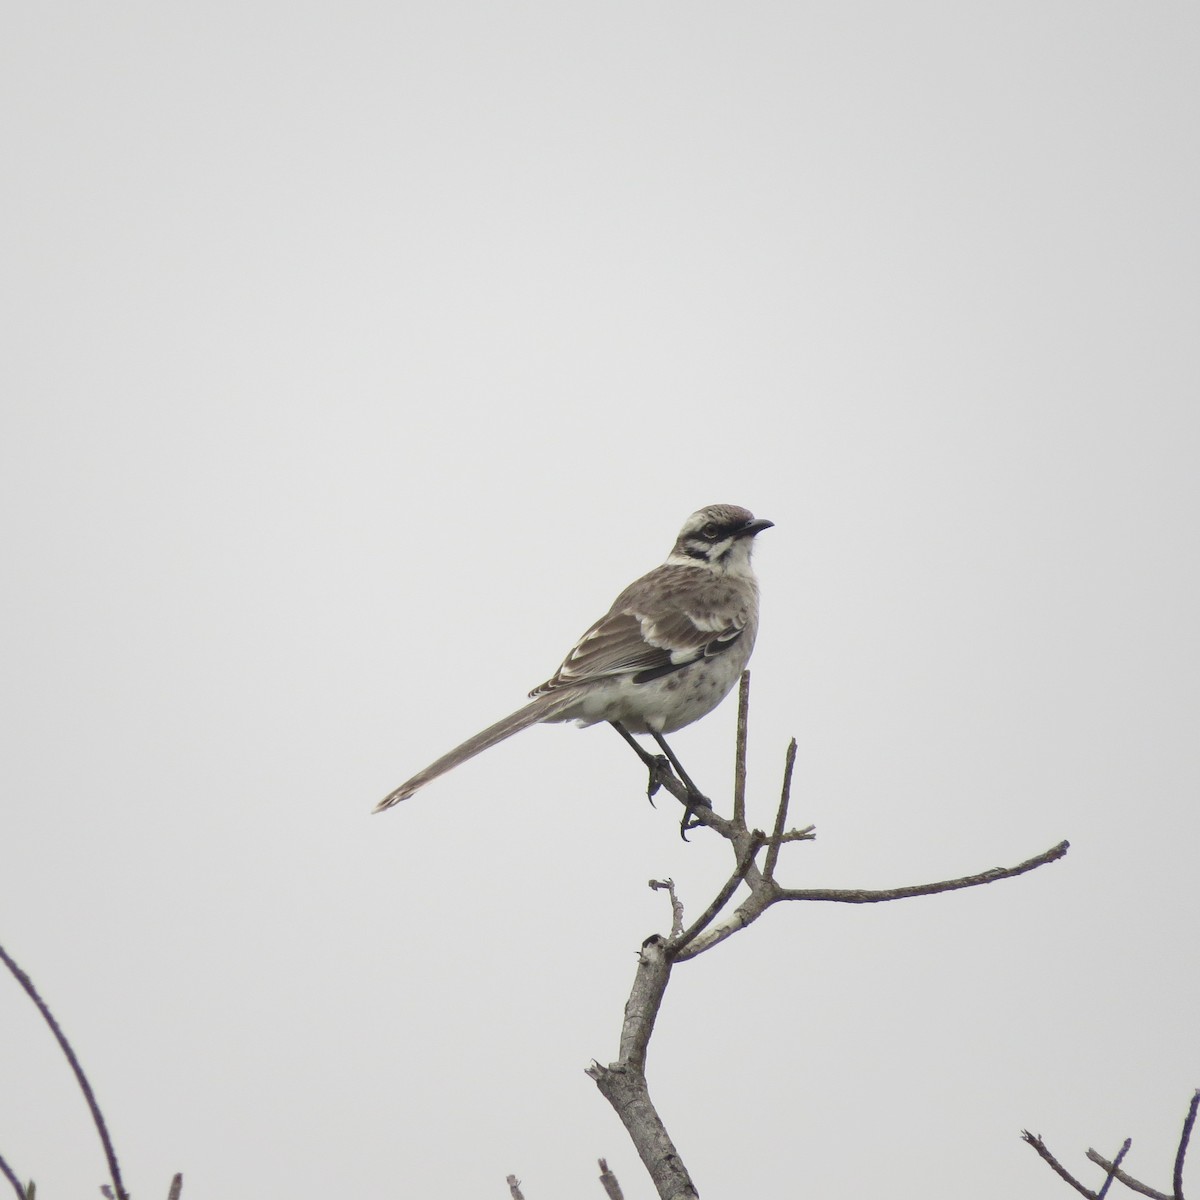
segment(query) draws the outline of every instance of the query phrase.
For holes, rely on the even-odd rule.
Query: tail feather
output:
[[[375,806],[373,812],[381,812],[410,797],[423,786],[478,754],[533,724],[549,719],[572,704],[576,698],[569,694],[553,693],[539,696],[520,709],[483,730],[443,756],[389,794]]]

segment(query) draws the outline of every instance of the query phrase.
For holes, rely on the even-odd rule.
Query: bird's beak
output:
[[[765,530],[774,526],[774,522],[766,519],[753,519],[745,524],[737,533],[737,537],[752,537]]]

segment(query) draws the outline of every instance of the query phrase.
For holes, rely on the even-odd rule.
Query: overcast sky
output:
[[[600,1196],[594,1159],[606,1155],[632,1199],[650,1194],[635,1153],[583,1068],[613,1058],[639,943],[670,921],[648,878],[671,876],[695,917],[729,873],[725,844],[700,832],[682,844],[673,803],[646,804],[642,768],[608,729],[533,728],[378,817],[374,801],[468,734],[517,707],[627,582],[663,559],[684,517],[704,503],[735,502],[777,522],[756,547],[764,614],[754,662],[751,816],[769,823],[788,736],[799,739],[795,815],[819,840],[786,849],[780,876],[791,886],[888,887],[1011,865],[1069,837],[1067,859],[1010,883],[885,906],[789,906],[675,973],[649,1057],[651,1090],[705,1200],[790,1195],[1064,1199],[1068,1192],[1018,1139],[1028,1126],[1075,1166],[1133,1136],[1130,1170],[1163,1189],[1200,1064],[1197,866],[1200,843],[1199,9],[1184,3],[272,3],[239,3],[9,5],[0,46],[4,597],[0,940],[40,985],[89,1069],[135,1196],[151,1200],[182,1170],[185,1198],[502,1197],[514,1172],[531,1200]],[[96,1194],[104,1165],[81,1098],[30,1003],[0,977],[0,1154],[48,1200]],[[693,777],[728,807],[733,701],[674,740]]]

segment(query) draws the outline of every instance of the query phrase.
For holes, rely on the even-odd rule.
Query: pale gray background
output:
[[[1198,914],[1197,252],[1200,13],[1192,3],[288,4],[239,3],[8,5],[0,51],[3,173],[4,808],[0,830],[0,937],[43,987],[90,1069],[137,1196],[158,1197],[177,1168],[194,1197],[496,1196],[515,1171],[531,1200],[599,1196],[593,1160],[607,1154],[633,1199],[649,1193],[624,1134],[582,1069],[612,1054],[639,941],[668,920],[646,879],[671,874],[695,914],[728,872],[723,845],[679,842],[674,804],[646,805],[640,767],[608,730],[533,729],[385,816],[368,815],[374,800],[465,735],[514,708],[628,580],[661,561],[685,515],[708,501],[740,502],[778,523],[758,544],[765,613],[755,664],[752,802],[767,822],[788,735],[800,738],[797,819],[816,822],[820,841],[788,851],[783,876],[796,885],[889,886],[1011,864],[1069,836],[1070,857],[1019,882],[872,909],[790,907],[676,975],[651,1054],[652,1089],[705,1196],[1065,1197],[1017,1133],[1032,1126],[1072,1161],[1134,1135],[1132,1166],[1163,1187],[1190,1090],[1200,1084]],[[0,977],[0,1151],[50,1199],[93,1194],[103,1166],[79,1096],[29,1003]],[[719,799],[729,792],[732,703],[676,741],[691,770]]]

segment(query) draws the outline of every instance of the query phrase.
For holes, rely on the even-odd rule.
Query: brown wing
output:
[[[663,568],[644,577],[625,591],[608,612],[583,635],[552,678],[531,692],[531,696],[601,678],[628,675],[637,683],[645,683],[729,648],[742,634],[748,617],[744,606],[729,606],[729,594],[714,595],[712,586],[696,586],[692,568]],[[703,582],[710,583],[706,572]]]

